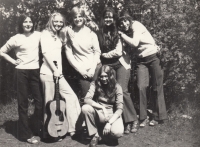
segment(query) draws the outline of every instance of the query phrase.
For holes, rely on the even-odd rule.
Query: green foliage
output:
[[[199,62],[199,51],[200,47],[199,40],[200,28],[199,30],[200,20],[200,14],[198,9],[195,9],[195,4],[196,4],[194,0],[189,1],[185,0],[180,1],[172,0],[154,0],[145,2],[144,6],[146,11],[149,10],[148,13],[144,14],[142,18],[142,22],[146,25],[156,40],[157,44],[161,47],[161,59],[164,69],[165,76],[164,77],[165,94],[168,102],[172,102],[172,101],[180,98],[181,96],[183,100],[185,96],[192,96],[199,91],[198,84],[199,86],[199,75],[198,77],[199,70],[198,66]]]
[[[200,59],[199,51],[200,47],[200,15],[198,6],[195,0],[145,0],[141,1],[137,0],[86,0],[84,4],[84,8],[87,12],[88,16],[88,22],[95,22],[95,24],[99,24],[99,20],[102,10],[107,6],[113,6],[118,12],[120,11],[119,6],[124,9],[128,10],[134,18],[142,22],[149,30],[155,39],[157,43],[161,48],[161,56],[160,56],[164,70],[164,81],[165,95],[167,102],[171,102],[174,100],[188,96],[192,96],[200,92],[199,87],[200,71],[199,67]],[[17,33],[16,25],[18,16],[23,13],[32,13],[36,21],[36,29],[41,31],[44,27],[50,14],[56,10],[66,16],[68,24],[70,24],[70,11],[72,7],[71,0],[0,0],[0,19],[1,23],[0,28],[0,47],[13,35]],[[13,91],[14,91],[12,87],[14,79],[13,73],[14,73],[13,67],[5,61],[0,59],[0,94],[12,96]],[[90,27],[95,27],[90,24],[89,23]],[[9,53],[13,56],[13,52]]]

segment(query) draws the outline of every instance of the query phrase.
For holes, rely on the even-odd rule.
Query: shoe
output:
[[[145,119],[141,121],[140,126],[141,127],[145,127],[149,121],[148,119]]]
[[[138,121],[134,121],[132,124],[130,132],[132,133],[136,133],[137,132],[139,128],[139,124]]]
[[[158,124],[158,121],[154,120],[152,120],[149,122],[149,126],[154,126]]]
[[[33,136],[34,137],[32,137],[28,139],[27,138],[27,142],[31,144],[36,144],[40,142]]]
[[[130,124],[126,124],[124,130],[124,134],[129,134],[131,129],[131,128]]]
[[[94,136],[91,141],[89,147],[97,147],[97,145],[99,140],[99,136]]]

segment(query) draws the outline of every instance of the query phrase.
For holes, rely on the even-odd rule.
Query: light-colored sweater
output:
[[[74,32],[74,36],[73,38],[69,38],[69,35],[65,35],[68,37],[67,40],[67,44],[65,45],[67,58],[69,62],[75,70],[79,72],[80,73],[84,73],[86,72],[95,66],[95,69],[98,63],[100,63],[100,55],[101,53],[97,36],[94,32],[89,29],[88,27],[84,26],[81,30],[80,32]],[[68,33],[67,30],[66,28],[66,33]]]
[[[57,61],[57,64],[59,72],[62,73],[62,68],[61,51],[62,43],[60,39],[57,37],[53,37],[51,33],[49,31],[45,30],[44,30],[41,35],[41,46],[43,55],[45,55],[52,59],[52,61]],[[41,67],[40,73],[43,74],[49,75],[53,75],[53,72],[45,58],[43,58],[43,63]]]
[[[7,53],[11,50],[14,49],[14,50],[16,54],[17,59],[20,59],[22,62],[14,68],[21,69],[38,69],[39,67],[39,44],[41,33],[36,31],[35,31],[29,36],[28,37],[23,34],[17,34],[9,39],[5,45],[1,48],[1,52],[6,53]]]
[[[138,57],[144,57],[157,53],[158,51],[157,44],[156,46],[155,41],[152,36],[143,24],[137,21],[133,21],[132,27],[133,31],[133,35],[134,33],[137,34],[141,34],[138,36],[140,36],[139,40],[139,45],[137,47],[137,53]],[[138,37],[137,35],[133,37]]]

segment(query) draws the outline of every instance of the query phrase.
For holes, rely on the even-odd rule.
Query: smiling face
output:
[[[73,18],[74,25],[77,27],[82,27],[83,26],[85,21],[83,16],[79,13],[77,13]]]
[[[53,27],[54,27],[56,31],[60,31],[64,25],[63,18],[59,15],[58,15],[54,17],[53,22]]]
[[[33,23],[30,17],[27,17],[24,21],[22,25],[23,31],[24,33],[28,33],[31,32],[31,31],[33,27]]]
[[[108,77],[107,73],[103,72],[102,72],[100,76],[100,79],[101,83],[105,85],[108,84]]]
[[[114,22],[113,13],[111,12],[106,12],[104,18],[104,22],[106,26],[109,26],[113,24]]]
[[[119,25],[121,30],[126,31],[128,31],[130,27],[130,21],[127,19],[123,19],[121,20]]]

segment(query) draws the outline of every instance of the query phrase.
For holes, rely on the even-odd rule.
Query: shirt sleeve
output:
[[[14,48],[18,47],[17,46],[17,43],[16,36],[14,36],[12,37],[8,40],[4,46],[3,45],[0,52],[7,53]]]
[[[113,58],[122,56],[122,46],[121,39],[118,39],[118,42],[115,49],[107,53],[104,53],[104,58]]]
[[[100,59],[101,52],[98,39],[97,35],[93,32],[92,33],[92,38],[94,53],[94,62],[97,63]]]
[[[132,25],[132,28],[133,32],[144,33],[146,31],[146,27],[141,23],[137,21],[134,21]]]
[[[46,54],[47,52],[51,51],[51,48],[50,50],[51,46],[49,43],[52,39],[52,38],[51,34],[47,31],[46,30],[42,32],[40,42],[41,44],[42,54]]]
[[[115,103],[116,107],[116,112],[115,110],[114,114],[118,114],[120,116],[122,114],[123,110],[123,93],[122,88],[118,83],[116,86],[116,105]]]
[[[90,87],[85,97],[84,102],[87,104],[92,105],[93,101],[94,102],[93,98],[95,93],[95,82],[93,82],[95,81],[91,82]]]

